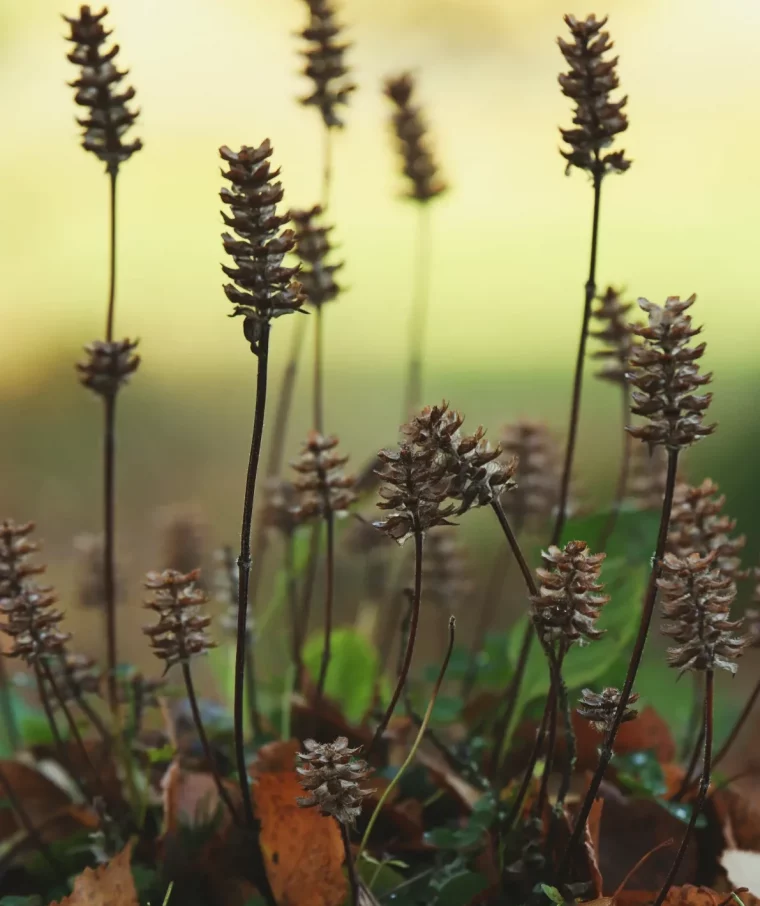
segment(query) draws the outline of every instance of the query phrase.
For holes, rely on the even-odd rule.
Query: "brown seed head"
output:
[[[591,554],[586,543],[581,541],[571,541],[563,548],[552,546],[542,555],[547,566],[536,570],[540,582],[539,595],[532,597],[534,623],[543,640],[548,643],[561,642],[570,645],[576,642],[583,643],[600,639],[605,632],[596,628],[596,623],[604,606],[611,599],[602,592],[604,586],[599,583],[601,566],[606,554]]]
[[[339,441],[336,436],[325,437],[315,431],[311,431],[302,447],[302,452],[298,460],[291,464],[301,477],[295,479],[294,486],[299,495],[299,502],[293,511],[296,518],[301,521],[327,518],[328,514],[344,514],[357,498],[353,491],[354,478],[344,474],[343,467],[348,460],[348,456],[341,456],[335,451]]]
[[[485,429],[480,425],[472,435],[466,435],[460,430],[465,418],[459,413],[449,408],[445,401],[439,406],[427,407],[401,429],[409,441],[421,449],[429,452],[440,465],[449,481],[449,496],[458,501],[457,515],[463,513],[473,507],[481,507],[491,503],[516,485],[513,477],[517,469],[517,462],[514,458],[505,463],[501,458],[502,449],[498,444],[493,448],[485,438]]]
[[[265,500],[263,514],[263,518],[267,526],[287,537],[293,534],[302,521],[297,512],[298,494],[295,485],[291,482],[276,478],[266,480],[265,487]]]
[[[627,373],[629,366],[629,361],[634,341],[632,326],[629,322],[629,313],[634,304],[622,302],[620,292],[610,286],[603,295],[598,297],[598,306],[592,311],[592,315],[600,324],[600,329],[589,333],[602,341],[602,347],[593,353],[591,357],[602,360],[603,364],[597,375],[601,379],[623,385],[627,384]]]
[[[125,339],[120,341],[105,341],[95,340],[83,348],[88,357],[85,362],[77,363],[75,367],[80,375],[80,382],[94,393],[103,397],[114,397],[120,388],[127,383],[132,374],[136,371],[140,363],[140,357],[133,354],[139,342]]]
[[[702,420],[712,398],[710,393],[701,395],[694,392],[711,380],[712,374],[700,374],[697,362],[705,351],[705,343],[690,348],[689,342],[702,328],[692,328],[691,316],[684,314],[694,303],[696,295],[682,301],[679,297],[669,297],[663,307],[639,298],[639,305],[648,315],[648,325],[634,325],[633,332],[644,340],[643,344],[635,346],[631,355],[628,379],[632,387],[632,413],[648,418],[648,424],[626,428],[632,435],[652,446],[661,445],[674,450],[682,449],[713,433],[716,425],[704,426]]]
[[[544,423],[523,419],[503,426],[500,442],[502,462],[507,463],[517,460],[516,483],[507,484],[507,493],[503,494],[501,500],[503,508],[515,527],[523,527],[528,521],[540,522],[548,518],[557,504],[560,481],[560,451],[556,439]]]
[[[443,505],[449,495],[450,481],[446,478],[444,466],[437,459],[434,451],[415,447],[411,444],[401,443],[397,451],[383,450],[378,455],[383,465],[378,473],[383,483],[379,491],[378,508],[394,511],[385,519],[372,524],[400,544],[418,532],[426,532],[437,525],[454,525],[447,518],[454,513],[454,505]]]
[[[139,139],[125,143],[124,138],[139,114],[127,106],[136,94],[132,86],[120,91],[120,84],[128,72],[116,68],[115,61],[119,51],[118,44],[105,49],[105,43],[111,32],[105,29],[102,21],[109,11],[105,7],[98,13],[92,13],[89,6],[82,5],[77,18],[63,17],[72,30],[67,39],[76,45],[66,58],[80,68],[80,76],[69,85],[76,89],[75,103],[88,109],[87,115],[76,120],[84,130],[82,145],[106,164],[108,172],[115,174],[120,164],[128,159],[143,146]]]
[[[582,689],[580,704],[577,710],[578,715],[591,723],[597,731],[607,734],[611,727],[620,704],[621,694],[620,690],[610,687],[604,689],[601,694],[594,692],[590,689]],[[637,711],[632,706],[640,699],[638,694],[632,692],[622,718],[622,722],[629,722],[637,717]]]
[[[357,88],[346,77],[349,71],[344,60],[345,51],[352,45],[337,40],[343,28],[336,23],[336,13],[330,0],[306,0],[310,17],[308,24],[299,34],[309,45],[302,52],[306,62],[303,74],[313,82],[313,89],[311,94],[300,99],[302,104],[319,108],[326,128],[341,128],[345,125],[338,113],[338,108],[347,105],[350,94]]]
[[[211,622],[211,617],[204,614],[202,608],[208,601],[206,594],[195,586],[201,572],[196,569],[185,575],[172,569],[161,572],[151,572],[146,575],[145,587],[154,593],[144,605],[158,614],[159,622],[151,627],[144,627],[143,632],[149,637],[151,647],[157,657],[165,662],[165,672],[176,663],[188,663],[192,657],[205,653],[215,646],[206,631]]]
[[[295,279],[299,268],[283,266],[284,256],[295,248],[295,232],[283,228],[290,218],[277,214],[277,206],[284,194],[282,184],[276,180],[280,170],[272,170],[269,161],[273,149],[268,139],[257,147],[243,146],[238,153],[225,146],[220,148],[220,155],[230,168],[221,174],[231,185],[221,189],[220,198],[231,210],[230,214],[222,213],[225,224],[237,234],[237,239],[227,232],[222,234],[224,251],[232,257],[235,266],[221,266],[224,273],[233,282],[224,286],[225,293],[234,306],[233,315],[244,316],[244,331],[253,351],[257,354],[261,326],[277,317],[301,310],[302,298],[300,285]]]
[[[10,520],[4,520],[0,525],[0,597],[14,597],[20,593],[24,583],[29,577],[43,573],[46,566],[34,564],[30,560],[31,556],[39,551],[40,544],[29,537],[36,527],[33,522],[18,524]]]
[[[334,278],[335,273],[342,267],[343,263],[333,264],[326,263],[331,251],[329,235],[333,227],[319,224],[318,221],[323,209],[318,205],[308,210],[290,210],[290,216],[295,226],[295,251],[301,263],[299,278],[307,302],[318,309],[324,304],[335,299],[341,290]]]
[[[660,591],[664,621],[661,631],[677,643],[668,649],[668,663],[681,672],[723,669],[735,674],[737,668],[737,660],[747,643],[745,638],[733,634],[741,627],[741,621],[732,622],[728,619],[730,608],[736,596],[736,585],[730,577],[722,574],[717,565],[718,553],[714,551],[704,557],[695,552],[681,558],[666,552],[662,562],[662,575],[657,581]]]
[[[55,681],[55,686],[65,701],[76,701],[90,695],[100,696],[102,673],[94,660],[82,654],[67,653],[62,656],[51,661],[50,665]]]
[[[323,815],[329,815],[345,826],[353,826],[361,813],[363,799],[373,791],[360,788],[359,783],[367,777],[371,770],[366,762],[352,757],[361,747],[349,748],[346,737],[339,737],[333,743],[321,744],[310,738],[304,741],[305,752],[298,755],[302,763],[296,770],[300,775],[300,783],[309,796],[296,798],[297,805],[304,808],[318,807]]]
[[[570,14],[563,17],[571,33],[570,42],[558,37],[559,47],[569,66],[569,72],[560,74],[559,81],[563,94],[575,103],[572,129],[560,129],[563,140],[570,148],[561,152],[567,163],[567,171],[574,167],[586,170],[598,181],[609,172],[623,172],[631,166],[623,151],[601,152],[610,147],[615,136],[628,128],[628,121],[623,109],[628,101],[626,97],[614,102],[609,95],[619,87],[617,72],[618,58],[608,56],[613,45],[607,32],[602,30],[607,19],[597,20],[593,14],[581,21]]]
[[[387,79],[385,83],[385,94],[395,106],[392,122],[403,164],[403,172],[411,184],[405,196],[420,202],[428,202],[443,193],[447,187],[440,177],[437,163],[429,147],[426,127],[421,108],[412,102],[415,86],[413,75],[409,72]]]
[[[205,563],[207,547],[207,524],[202,511],[197,505],[186,504],[172,504],[161,508],[155,515],[161,539],[161,561],[165,568],[188,574],[200,563]],[[202,587],[202,583],[198,580],[197,587]]]

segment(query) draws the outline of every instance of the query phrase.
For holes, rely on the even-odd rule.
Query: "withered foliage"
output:
[[[621,699],[621,690],[611,687],[606,687],[600,694],[588,689],[583,689],[577,712],[583,719],[591,723],[595,729],[606,734],[610,728],[620,705]],[[632,693],[628,700],[621,722],[629,722],[637,717],[637,711],[632,706],[640,699],[638,694]]]

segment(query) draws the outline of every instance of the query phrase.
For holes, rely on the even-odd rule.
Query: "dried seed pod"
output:
[[[454,505],[443,505],[449,494],[450,481],[446,479],[444,466],[436,460],[435,452],[429,449],[416,448],[411,445],[401,443],[397,451],[383,450],[378,455],[383,464],[378,473],[383,483],[379,491],[380,500],[377,504],[378,508],[393,511],[387,518],[373,523],[375,527],[400,544],[418,532],[426,532],[437,525],[454,525],[447,518],[454,513]]]
[[[741,570],[740,554],[746,543],[746,536],[731,537],[737,521],[722,512],[726,495],[719,495],[719,487],[708,477],[698,487],[679,482],[675,489],[668,536],[668,551],[682,558],[694,552],[704,556],[715,551],[716,556],[715,567],[724,575],[735,581],[746,578],[749,573]]]
[[[317,309],[336,298],[340,289],[334,278],[335,273],[343,267],[343,263],[333,264],[326,263],[332,249],[328,235],[334,227],[319,224],[319,218],[322,213],[322,207],[318,205],[306,210],[290,210],[290,217],[295,226],[295,251],[301,263],[299,278],[306,301]]]
[[[661,596],[663,619],[662,632],[678,643],[668,649],[668,663],[681,672],[723,669],[735,674],[737,668],[737,660],[747,643],[746,639],[734,634],[741,626],[741,622],[728,620],[730,608],[736,596],[736,586],[731,578],[723,574],[717,566],[718,552],[713,551],[706,556],[693,552],[682,558],[666,552],[662,562],[662,575],[657,581]]]
[[[343,515],[357,498],[353,491],[354,478],[344,473],[343,468],[349,457],[337,454],[336,449],[339,442],[337,436],[325,437],[315,431],[311,431],[302,447],[302,452],[298,460],[290,464],[301,476],[293,484],[299,496],[299,502],[293,509],[294,516],[300,521],[327,518],[328,514]]]
[[[663,307],[640,298],[639,305],[648,315],[648,325],[634,325],[634,333],[645,341],[642,345],[634,347],[630,360],[631,370],[627,377],[632,386],[632,413],[648,418],[648,424],[626,428],[632,435],[652,446],[661,445],[673,450],[682,449],[713,433],[716,425],[704,426],[702,420],[712,398],[710,393],[700,395],[694,392],[711,380],[712,374],[700,374],[697,362],[705,351],[705,343],[690,348],[689,341],[702,330],[692,327],[691,317],[683,313],[695,303],[696,295],[682,301],[679,297],[669,297]]]
[[[115,61],[120,47],[116,44],[106,50],[105,43],[111,32],[105,29],[102,22],[109,10],[105,7],[98,13],[92,13],[89,6],[82,5],[78,17],[63,17],[72,30],[67,39],[76,45],[67,56],[68,60],[81,69],[80,76],[69,85],[76,89],[75,103],[88,109],[87,117],[77,119],[78,124],[84,129],[82,146],[104,162],[109,173],[116,173],[120,164],[128,159],[143,146],[139,138],[125,143],[124,138],[139,114],[127,106],[136,94],[134,88],[121,89],[120,84],[128,72],[116,68]]]
[[[310,795],[295,799],[300,808],[318,807],[323,815],[330,815],[346,827],[353,826],[361,813],[363,799],[374,791],[362,789],[359,785],[371,771],[366,761],[351,758],[361,747],[349,748],[347,737],[338,737],[333,743],[321,744],[312,739],[304,740],[305,752],[297,755],[303,764],[296,769],[300,776],[300,783]]]
[[[597,731],[607,734],[611,728],[621,700],[621,691],[615,688],[609,687],[603,690],[601,694],[589,689],[582,689],[580,704],[576,709],[579,716],[591,723]],[[628,700],[621,722],[628,722],[638,717],[636,709],[632,707],[639,699],[639,694],[632,693]]]
[[[621,292],[609,286],[603,295],[598,297],[599,305],[592,312],[592,317],[601,324],[599,331],[589,331],[591,335],[602,341],[603,346],[592,354],[592,358],[603,360],[602,369],[596,373],[599,378],[621,385],[627,384],[627,373],[629,366],[629,361],[635,337],[629,319],[629,313],[634,304],[621,302]]]
[[[279,532],[285,537],[291,536],[302,521],[297,511],[298,495],[296,487],[293,483],[276,478],[266,480],[265,489],[265,500],[263,512],[263,519],[267,526]]]
[[[507,492],[502,495],[501,502],[505,512],[515,526],[521,527],[529,521],[541,521],[549,517],[557,504],[561,474],[561,452],[555,438],[544,423],[522,419],[504,426],[500,439],[501,459],[506,463],[516,460],[518,464],[514,482],[507,485]]]
[[[306,0],[310,16],[308,25],[300,32],[300,36],[307,42],[308,46],[302,53],[306,61],[303,74],[313,82],[313,92],[299,101],[306,106],[317,106],[327,128],[343,127],[344,123],[338,113],[338,108],[347,105],[349,97],[356,87],[346,77],[349,72],[344,59],[345,52],[351,45],[337,40],[343,30],[336,20],[336,11],[329,0]]]
[[[73,543],[77,560],[76,574],[77,600],[84,609],[103,609],[106,599],[103,571],[104,543],[102,534],[83,533],[75,537]]]
[[[173,504],[161,508],[155,515],[161,539],[161,561],[165,568],[182,573],[188,573],[206,561],[206,545],[207,525],[200,507],[190,504]],[[203,588],[203,583],[199,581],[195,585]]]
[[[144,628],[143,632],[149,637],[151,647],[157,657],[165,662],[165,672],[176,663],[188,663],[192,657],[205,653],[216,645],[206,631],[211,622],[211,617],[203,613],[203,607],[208,601],[207,595],[195,585],[201,572],[196,569],[184,575],[172,569],[161,572],[151,572],[146,575],[145,586],[154,593],[144,605],[158,614],[159,620],[157,624]]]
[[[429,147],[426,125],[420,107],[412,103],[415,87],[414,77],[408,72],[386,80],[384,92],[395,106],[392,122],[403,164],[403,174],[411,181],[406,196],[421,202],[428,202],[443,193],[447,187],[440,177],[438,165]]]
[[[473,435],[464,435],[460,429],[465,418],[444,402],[439,406],[427,407],[406,425],[402,427],[402,431],[410,442],[431,455],[441,466],[449,481],[449,496],[460,502],[456,513],[461,514],[472,508],[487,505],[515,486],[514,475],[518,462],[514,459],[506,463],[500,460],[501,446],[492,447],[485,438],[485,431],[481,425]]]
[[[572,129],[560,129],[563,140],[570,148],[561,152],[567,163],[567,171],[574,167],[586,170],[597,181],[609,172],[625,172],[631,164],[622,151],[602,152],[611,145],[615,136],[628,128],[627,117],[623,110],[627,102],[627,96],[614,102],[609,95],[619,87],[617,72],[618,58],[608,56],[613,44],[607,32],[602,30],[607,22],[606,18],[599,20],[592,14],[582,21],[571,15],[565,15],[564,20],[570,31],[572,40],[557,39],[561,51],[569,66],[569,72],[560,74],[558,78],[563,94],[575,103]]]
[[[661,511],[667,480],[667,458],[662,447],[655,447],[649,448],[643,445],[632,445],[630,471],[626,489],[628,499],[642,510]]]
[[[139,342],[126,339],[119,341],[105,341],[95,340],[83,348],[88,357],[85,362],[77,363],[75,367],[80,375],[80,382],[94,393],[103,397],[113,397],[137,369],[140,363],[140,357],[133,354]]]
[[[222,233],[223,249],[233,258],[234,266],[221,266],[224,273],[233,282],[224,286],[225,294],[234,306],[233,315],[244,316],[244,334],[257,354],[261,325],[277,317],[301,310],[302,298],[300,285],[295,279],[299,268],[283,266],[284,256],[295,248],[295,235],[292,229],[283,229],[289,218],[276,212],[284,193],[282,184],[276,180],[280,170],[272,170],[269,162],[273,149],[268,139],[257,147],[243,146],[238,153],[225,146],[220,148],[220,155],[230,168],[221,174],[231,185],[220,190],[221,200],[231,208],[231,214],[222,213],[225,224],[237,234],[237,239],[228,233]]]
[[[475,589],[469,562],[464,545],[457,541],[453,530],[443,528],[434,530],[429,533],[422,563],[424,599],[447,614],[457,614]]]
[[[50,662],[50,666],[58,693],[66,701],[76,701],[90,695],[100,695],[102,673],[94,660],[82,654],[66,653]]]
[[[539,594],[531,598],[533,606],[533,620],[537,630],[546,643],[562,642],[568,646],[576,642],[583,643],[600,639],[604,633],[595,626],[602,609],[609,601],[609,596],[601,593],[604,586],[599,583],[601,566],[606,554],[592,554],[584,541],[571,541],[563,548],[552,546],[542,554],[547,567],[537,569],[536,573],[540,581]]]
[[[4,520],[0,525],[0,597],[14,597],[20,593],[23,584],[29,577],[43,573],[46,566],[34,564],[30,560],[31,556],[39,551],[39,543],[29,538],[35,528],[35,524],[31,522],[18,524],[10,520]]]

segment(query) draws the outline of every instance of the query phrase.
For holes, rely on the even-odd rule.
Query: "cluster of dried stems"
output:
[[[596,278],[602,187],[607,176],[627,171],[631,163],[613,142],[628,126],[605,19],[584,18],[564,17],[570,35],[558,42],[568,70],[558,77],[562,92],[574,105],[572,127],[560,130],[567,169],[586,171],[593,191],[590,256],[564,452],[544,424],[524,419],[504,427],[500,443],[490,444],[482,426],[467,434],[463,416],[446,403],[421,408],[423,351],[430,287],[431,202],[445,191],[411,73],[402,73],[384,83],[408,197],[417,205],[419,239],[410,326],[410,352],[400,443],[376,454],[381,519],[358,523],[351,549],[381,567],[366,576],[371,594],[409,602],[395,687],[377,721],[367,757],[373,754],[408,686],[424,599],[436,604],[436,612],[459,609],[476,586],[454,531],[468,510],[490,508],[507,543],[508,556],[499,550],[485,585],[464,692],[467,697],[478,680],[478,651],[495,617],[509,562],[516,564],[525,588],[526,627],[515,668],[492,725],[491,782],[502,781],[509,737],[532,645],[539,642],[551,683],[528,763],[497,829],[502,853],[517,842],[518,861],[504,870],[504,879],[519,869],[529,884],[542,880],[572,891],[574,859],[623,723],[636,719],[634,687],[658,600],[672,668],[696,673],[696,740],[681,796],[698,783],[690,820],[656,906],[664,902],[706,799],[713,766],[725,756],[760,693],[756,687],[724,748],[713,758],[714,675],[718,668],[734,673],[743,648],[760,641],[760,611],[750,611],[748,637],[729,613],[744,573],[739,557],[743,544],[712,481],[693,487],[677,479],[684,450],[716,429],[703,421],[712,396],[701,389],[712,377],[699,369],[704,349],[689,313],[696,298],[669,297],[662,305],[639,299],[644,320],[631,323],[634,306],[612,285],[598,296]],[[266,564],[264,553],[275,534],[283,551],[295,686],[323,695],[330,664],[335,592],[336,524],[373,482],[346,475],[337,437],[325,435],[323,310],[340,295],[328,223],[333,141],[353,91],[341,29],[329,0],[307,0],[305,70],[312,90],[301,102],[319,110],[325,137],[320,201],[309,208],[287,210],[270,139],[237,149],[221,146],[225,292],[255,359],[255,400],[238,557],[227,547],[220,556],[218,594],[229,606],[229,627],[236,640],[233,713],[237,786],[222,774],[197,701],[190,663],[210,649],[208,599],[198,568],[204,549],[198,517],[174,511],[163,514],[167,540],[161,571],[147,574],[148,606],[158,619],[144,631],[166,670],[178,664],[208,768],[235,823],[250,830],[256,882],[269,903],[273,901],[256,838],[257,825],[249,787],[245,703],[255,738],[262,731],[256,692],[256,596]],[[32,524],[0,523],[0,605],[8,655],[26,662],[34,677],[62,765],[70,770],[86,797],[109,801],[73,711],[80,710],[108,747],[124,752],[139,727],[143,709],[156,701],[157,684],[119,669],[116,627],[115,411],[119,392],[139,367],[135,341],[114,339],[116,268],[116,184],[121,168],[142,146],[126,138],[137,117],[104,22],[105,14],[85,7],[69,19],[76,103],[84,109],[82,146],[106,164],[111,228],[105,335],[85,346],[86,359],[77,366],[82,384],[103,400],[103,533],[78,542],[87,563],[81,582],[81,601],[106,613],[106,719],[91,701],[102,689],[97,665],[72,651],[52,587],[39,584]],[[555,865],[536,858],[534,830],[552,800],[548,832],[552,839],[570,787],[575,751],[571,702],[563,671],[569,650],[601,639],[600,615],[615,604],[603,590],[604,553],[626,501],[660,512],[659,532],[623,688],[583,689],[576,711],[603,734],[598,764],[576,814],[569,841]],[[622,451],[614,497],[600,538],[565,539],[589,336],[599,340],[600,377],[622,389]],[[304,740],[299,770],[306,795],[298,803],[334,817],[343,835],[353,902],[360,902],[361,889],[349,839],[368,791],[358,785],[371,770],[342,736],[331,743]],[[294,388],[307,324],[314,323],[313,423],[288,479],[281,475]],[[254,507],[264,435],[272,330],[281,317],[297,315],[273,423],[260,518],[254,532]],[[303,648],[319,566],[324,565],[323,653],[317,677],[306,675]],[[415,547],[411,589],[386,579],[389,548],[381,537]],[[0,784],[27,831],[56,870],[60,869],[1,772]],[[302,575],[295,574],[295,544],[304,525],[312,526],[308,560]],[[521,543],[524,536],[546,533],[541,565],[533,569]],[[416,718],[408,694],[404,701],[423,734],[453,646],[453,620],[444,665],[425,718]],[[77,773],[59,724],[62,714],[87,771]],[[16,745],[20,744],[4,680],[2,710]],[[531,820],[517,827],[532,789]],[[559,771],[559,792],[550,795],[550,775]],[[543,768],[537,792],[532,779],[542,758]]]

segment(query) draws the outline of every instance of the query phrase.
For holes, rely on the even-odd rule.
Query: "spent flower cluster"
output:
[[[203,654],[215,646],[206,631],[211,622],[211,617],[203,613],[202,608],[209,601],[204,591],[196,586],[201,572],[196,570],[183,574],[175,570],[166,570],[162,572],[151,572],[147,574],[144,585],[154,594],[145,602],[145,607],[157,613],[158,623],[144,628],[143,632],[148,636],[152,650],[157,657],[165,662],[165,671],[177,663],[187,664],[192,657]]]

